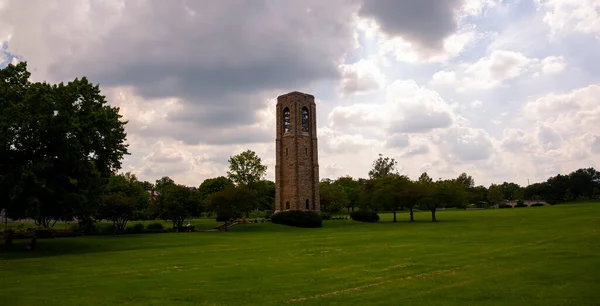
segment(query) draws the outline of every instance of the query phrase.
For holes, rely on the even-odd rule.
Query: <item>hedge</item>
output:
[[[271,218],[272,223],[298,227],[305,228],[318,228],[322,227],[322,220],[318,213],[311,211],[306,211],[292,210],[290,211],[285,211],[274,214]]]
[[[366,222],[376,222],[380,220],[380,219],[379,215],[375,212],[369,211],[356,211],[350,213],[350,217],[355,221]]]

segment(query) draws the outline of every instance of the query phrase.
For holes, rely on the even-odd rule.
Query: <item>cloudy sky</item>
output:
[[[226,174],[228,158],[248,148],[258,153],[268,167],[267,179],[274,179],[275,100],[278,95],[296,90],[316,95],[321,179],[348,175],[364,178],[379,153],[398,159],[401,172],[415,178],[425,170],[434,178],[450,178],[466,172],[474,177],[476,184],[509,181],[525,184],[582,167],[600,167],[600,0],[245,0],[212,1],[178,0],[0,0],[0,67],[15,61],[27,61],[34,81],[60,82],[83,76],[100,85],[110,104],[118,106],[129,123],[127,127],[131,155],[126,158],[123,169],[151,182],[166,175],[183,184],[199,185],[204,179]]]

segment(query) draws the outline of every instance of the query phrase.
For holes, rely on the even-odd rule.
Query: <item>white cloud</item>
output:
[[[323,127],[318,130],[319,143],[322,149],[328,153],[339,154],[345,154],[360,151],[369,148],[382,146],[382,141],[375,139],[368,139],[359,134],[351,134],[338,132],[327,127]]]
[[[553,75],[557,74],[563,71],[566,67],[566,65],[564,57],[560,56],[551,56],[544,58],[541,62],[542,67],[542,71],[544,74]]]
[[[494,150],[491,138],[485,130],[472,128],[465,126],[457,125],[442,131],[438,135],[436,141],[445,152],[450,154],[446,157],[454,163],[468,162],[466,163],[482,160],[487,160],[491,155]]]
[[[454,71],[446,71],[442,70],[435,73],[432,77],[432,82],[435,84],[452,84],[457,81],[456,72]]]
[[[342,73],[342,79],[339,88],[340,92],[345,95],[348,94],[358,93],[371,91],[382,88],[385,82],[385,77],[373,60],[368,60],[362,59],[357,62],[352,64],[345,64],[340,66]]]
[[[329,116],[330,126],[338,128],[355,127],[365,128],[370,126],[383,127],[387,133],[413,133],[426,132],[438,128],[449,127],[453,121],[453,114],[451,108],[441,97],[437,92],[419,86],[412,80],[396,80],[386,88],[386,101],[383,105],[359,104],[348,106],[339,106],[333,109]]]
[[[494,88],[502,85],[504,81],[513,79],[523,74],[530,69],[535,60],[531,59],[520,53],[511,51],[499,50],[495,50],[490,55],[480,59],[475,63],[468,65],[461,65],[459,72],[442,70],[434,74],[432,81],[435,84],[453,84],[457,86],[457,91],[480,90],[485,90]]]
[[[562,36],[572,32],[576,32],[593,35],[600,39],[600,1],[596,0],[535,0],[539,9],[545,10],[544,22],[548,24],[554,36]]]
[[[470,106],[473,108],[480,108],[483,104],[483,102],[479,100],[474,100],[476,101],[471,102]]]
[[[382,36],[380,39],[380,49],[383,54],[391,54],[398,62],[415,63],[420,63],[424,62],[429,63],[444,62],[461,54],[468,46],[476,41],[478,35],[474,27],[470,26],[465,26],[457,32],[444,39],[441,49],[433,51],[424,51],[419,49],[412,43],[400,37],[388,38]]]
[[[600,103],[598,103],[598,97],[600,97],[600,85],[591,85],[586,87],[577,89],[568,93],[558,94],[549,94],[528,103],[525,108],[528,117],[547,124],[560,133],[564,137],[579,136],[587,133],[594,134],[598,129],[598,123],[600,119]]]

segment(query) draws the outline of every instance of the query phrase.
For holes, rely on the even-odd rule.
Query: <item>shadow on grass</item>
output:
[[[196,232],[192,233],[166,233],[135,235],[103,236],[87,236],[63,238],[50,238],[37,240],[35,250],[31,251],[27,249],[30,239],[22,239],[14,240],[11,247],[6,246],[4,243],[0,244],[0,261],[5,260],[62,256],[124,251],[165,248],[175,248],[190,245],[190,240],[202,239],[202,245],[209,245],[218,243],[218,233],[213,233]]]

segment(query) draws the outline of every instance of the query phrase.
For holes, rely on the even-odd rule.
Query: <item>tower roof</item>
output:
[[[307,96],[314,99],[314,96],[310,94],[304,93],[297,91],[294,91],[278,96],[278,99],[281,98],[289,96]]]

